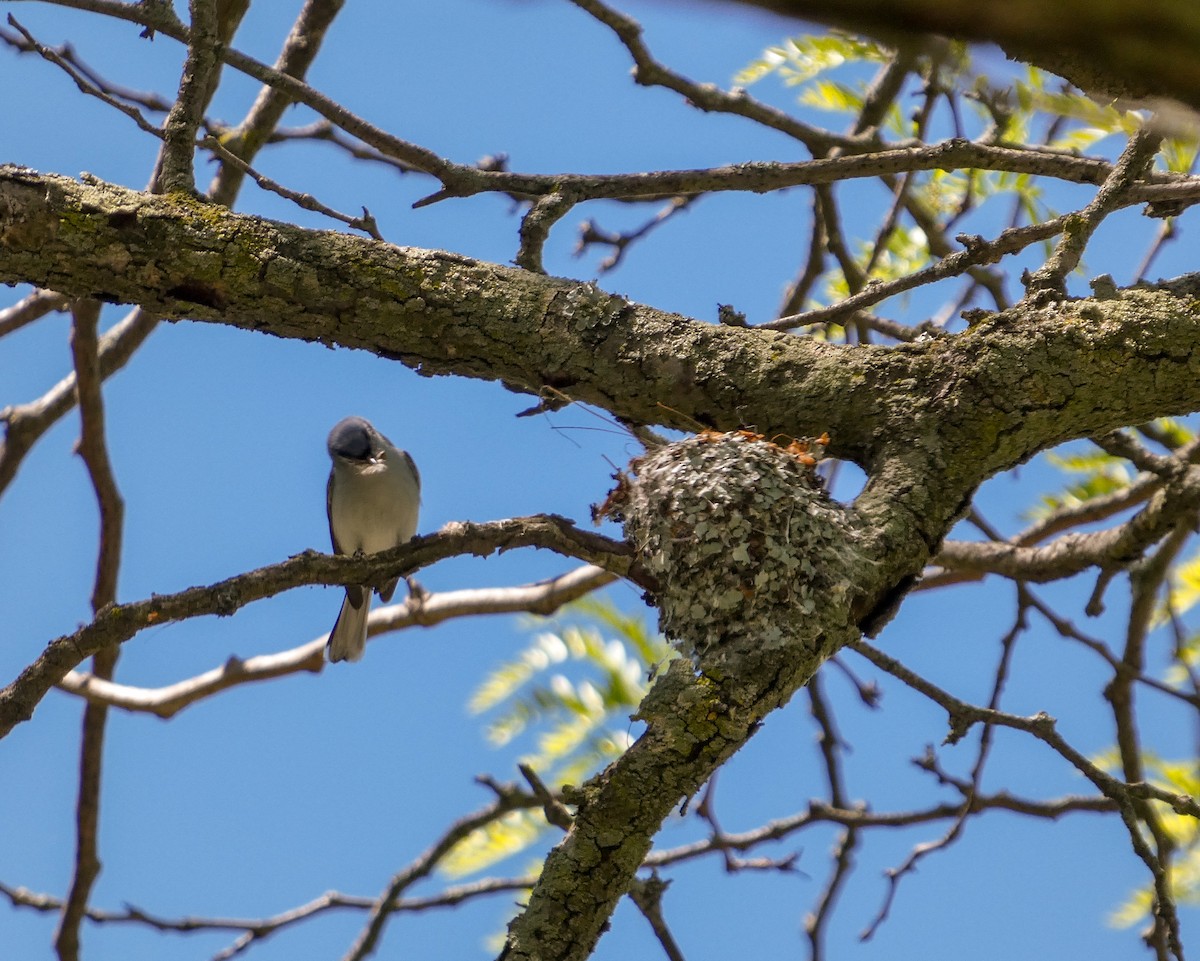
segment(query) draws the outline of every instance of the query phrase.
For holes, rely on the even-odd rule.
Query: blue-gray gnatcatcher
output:
[[[371,554],[404,544],[415,535],[420,499],[420,476],[409,453],[397,448],[362,417],[347,417],[333,427],[326,443],[333,464],[327,486],[327,512],[334,551],[339,554]],[[327,643],[327,656],[331,662],[360,660],[365,648],[371,591],[368,585],[350,585]],[[390,601],[399,580],[395,578],[377,591],[384,602]]]

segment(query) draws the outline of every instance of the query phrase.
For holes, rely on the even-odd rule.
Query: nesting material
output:
[[[727,673],[748,657],[757,662],[764,652],[776,652],[775,658],[821,656],[824,624],[845,623],[845,609],[853,592],[854,565],[863,563],[852,512],[830,499],[814,469],[826,441],[794,441],[783,447],[747,430],[728,433],[709,432],[655,449],[631,462],[628,473],[618,474],[618,486],[596,513],[623,521],[625,533],[662,587],[656,598],[663,633],[705,672]]]

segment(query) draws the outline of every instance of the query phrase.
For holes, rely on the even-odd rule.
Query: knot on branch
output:
[[[724,434],[711,432],[664,446],[633,461],[600,513],[623,520],[626,535],[660,585],[656,597],[663,633],[709,677],[720,678],[764,671],[778,675],[780,667],[805,665],[807,676],[829,653],[844,630],[857,573],[866,561],[854,515],[829,497],[813,467],[825,441],[794,441],[784,448],[746,430]]]

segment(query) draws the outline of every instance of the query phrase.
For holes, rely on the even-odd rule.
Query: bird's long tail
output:
[[[357,607],[353,602],[352,594],[348,591],[342,605],[336,622],[329,636],[326,648],[328,660],[333,663],[345,660],[358,661],[364,653],[367,634],[367,622],[370,606],[370,590],[361,590],[357,592],[362,601]]]

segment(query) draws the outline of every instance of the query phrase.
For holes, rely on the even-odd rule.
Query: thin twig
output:
[[[1004,230],[993,241],[985,241],[982,237],[962,235],[958,238],[967,248],[948,255],[926,268],[890,281],[869,283],[860,291],[833,305],[784,317],[759,325],[759,329],[782,330],[840,319],[898,294],[941,280],[960,275],[975,267],[998,262],[1004,256],[1019,252],[1032,244],[1060,233],[1065,227],[1067,215],[1038,224]]]
[[[98,354],[98,325],[101,305],[93,300],[72,305],[73,329],[71,341],[78,387],[81,427],[78,449],[93,485],[100,513],[100,534],[92,601],[93,614],[115,602],[122,541],[124,508],[108,456]],[[76,847],[74,872],[54,939],[59,961],[78,961],[80,954],[80,927],[85,916],[91,890],[100,871],[98,844],[101,781],[107,706],[89,702],[84,711],[76,821]],[[120,648],[114,647],[98,651],[93,659],[92,674],[103,680],[112,680]]]
[[[171,103],[156,93],[136,90],[119,85],[108,80],[81,58],[71,43],[67,42],[53,48],[54,52],[96,88],[102,92],[117,99],[150,111],[165,113],[169,111]],[[0,42],[5,42],[20,53],[39,53],[36,47],[27,40],[19,38],[0,28]],[[91,95],[91,91],[83,91]]]
[[[232,918],[188,916],[173,918],[159,916],[130,904],[119,912],[88,907],[86,917],[95,924],[138,925],[166,933],[243,932],[240,938],[214,956],[214,961],[231,958],[275,932],[334,910],[367,911],[374,907],[377,898],[346,895],[338,892],[329,892],[304,904],[272,916],[259,918]],[[440,908],[455,907],[481,897],[525,891],[532,887],[537,877],[487,878],[464,884],[446,887],[436,894],[425,897],[400,899],[392,905],[392,913],[415,913]],[[31,909],[43,913],[60,911],[63,903],[60,898],[0,882],[0,894],[7,898],[13,907]]]
[[[711,84],[696,83],[669,69],[655,59],[642,39],[642,28],[637,22],[598,0],[570,0],[574,4],[611,29],[627,50],[634,62],[634,81],[643,86],[660,86],[680,94],[691,105],[701,110],[742,116],[764,126],[780,131],[802,143],[815,155],[825,154],[835,146],[851,147],[860,145],[861,140],[839,137],[827,131],[807,125],[790,115],[753,98],[743,90],[724,91]]]
[[[628,895],[646,919],[663,949],[669,961],[687,961],[671,932],[662,913],[662,898],[670,882],[664,881],[655,874],[648,879],[636,878],[630,888]]]
[[[322,555],[310,550],[273,566],[246,572],[208,586],[192,588],[123,605],[109,605],[87,625],[50,642],[40,655],[0,692],[0,738],[29,717],[46,692],[88,656],[122,643],[148,627],[207,614],[230,615],[247,604],[305,584],[372,584],[407,575],[435,561],[461,553],[481,555],[522,546],[539,546],[594,563],[650,589],[655,582],[640,569],[628,545],[578,528],[569,520],[550,514],[483,524],[461,523],[448,525],[438,534],[417,538],[402,547],[366,557]]]
[[[1124,825],[1134,852],[1145,865],[1153,880],[1157,898],[1157,914],[1166,931],[1169,949],[1179,961],[1183,961],[1175,903],[1161,862],[1146,842],[1137,811],[1137,802],[1146,799],[1162,800],[1178,813],[1200,819],[1200,805],[1195,798],[1171,793],[1146,782],[1128,783],[1115,778],[1094,764],[1059,735],[1054,719],[1044,713],[1028,717],[1022,717],[968,704],[954,697],[864,641],[856,640],[847,645],[880,668],[944,708],[950,716],[949,743],[956,743],[975,723],[988,723],[1028,733],[1048,746],[1091,782],[1098,790],[1113,801]]]
[[[1116,729],[1116,743],[1124,780],[1133,783],[1144,781],[1143,751],[1135,714],[1134,679],[1144,672],[1146,640],[1154,621],[1158,595],[1176,559],[1191,536],[1193,524],[1185,524],[1172,532],[1153,555],[1131,569],[1132,602],[1127,624],[1125,643],[1120,662],[1103,694],[1111,706]],[[1148,938],[1160,958],[1166,958],[1172,946],[1179,943],[1178,923],[1171,911],[1160,909],[1164,902],[1169,905],[1173,896],[1170,887],[1170,862],[1176,843],[1152,804],[1137,800],[1132,806],[1156,843],[1158,872],[1154,879],[1156,896],[1152,912],[1154,927]]]
[[[10,13],[6,21],[19,32],[31,49],[48,61],[58,66],[68,74],[82,93],[97,98],[116,109],[134,121],[140,129],[159,139],[164,137],[162,130],[150,123],[134,105],[124,102],[105,92],[87,78],[70,62],[56,51],[39,43]]]
[[[0,423],[5,424],[5,435],[0,444],[0,493],[11,483],[25,456],[50,427],[75,406],[76,400],[76,375],[73,371],[37,400],[18,406],[11,406],[0,409]],[[99,338],[98,361],[101,377],[107,378],[123,367],[156,326],[157,318],[138,307]]]
[[[274,66],[277,73],[302,81],[316,58],[332,22],[344,5],[344,0],[306,0],[295,21]],[[244,163],[249,164],[264,144],[271,140],[287,108],[294,102],[287,94],[265,83],[248,113],[235,129],[223,132],[219,139],[222,146]],[[246,170],[230,164],[223,164],[210,184],[207,195],[211,202],[231,206],[239,191]]]
[[[859,936],[860,941],[870,940],[888,916],[902,879],[916,870],[919,863],[934,852],[945,849],[958,840],[964,831],[967,820],[975,812],[974,803],[979,793],[983,772],[992,742],[993,725],[983,722],[979,748],[969,781],[960,788],[963,798],[960,810],[947,831],[934,841],[917,844],[898,868],[888,869],[885,873],[888,885],[883,902],[875,917]],[[1000,697],[1007,679],[1016,640],[1028,627],[1026,614],[1028,605],[1022,585],[1018,585],[1018,606],[1014,623],[1001,642],[1002,651],[994,679],[988,710],[998,711]]]
[[[204,136],[197,145],[210,151],[222,160],[224,164],[252,178],[260,188],[277,194],[304,209],[324,215],[366,233],[374,239],[383,242],[375,219],[364,206],[362,216],[355,217],[340,212],[322,203],[310,194],[292,190],[264,175],[227,149],[214,136]]]
[[[1062,237],[1049,259],[1027,279],[1026,286],[1027,296],[1034,296],[1044,292],[1060,297],[1065,295],[1065,279],[1078,265],[1085,249],[1093,234],[1103,220],[1118,207],[1122,198],[1147,170],[1162,143],[1163,136],[1145,126],[1134,132],[1112,170],[1092,200],[1082,211],[1067,218]]]
[[[432,873],[457,844],[475,831],[501,818],[511,811],[538,806],[542,803],[539,798],[513,790],[502,793],[486,808],[458,820],[429,848],[405,868],[395,874],[371,908],[362,932],[344,956],[344,961],[359,961],[374,952],[401,895],[413,884]]]
[[[693,860],[715,853],[725,856],[726,850],[748,851],[761,844],[786,838],[815,824],[828,823],[867,829],[905,827],[958,818],[961,808],[961,803],[942,803],[929,808],[910,811],[873,812],[862,807],[839,809],[818,801],[811,801],[807,811],[770,822],[762,827],[739,833],[725,833],[719,838],[710,837],[676,847],[653,852],[645,858],[644,867],[661,867]],[[977,795],[972,804],[972,811],[1004,811],[1041,819],[1056,820],[1070,813],[1113,813],[1116,809],[1115,803],[1107,797],[1073,795],[1051,800],[1033,800],[1000,792],[993,795]]]
[[[612,248],[612,253],[598,264],[597,268],[600,273],[606,273],[617,267],[633,244],[642,239],[680,213],[688,209],[697,197],[674,197],[669,200],[656,214],[638,227],[631,230],[615,233],[603,230],[592,220],[587,220],[580,226],[580,234],[574,253],[576,257],[582,256],[591,245],[604,245]]]
[[[811,961],[821,961],[824,957],[824,933],[828,921],[853,867],[853,856],[859,840],[859,826],[849,823],[844,828],[835,846],[832,869],[814,910],[805,918],[804,927],[809,940],[809,954]],[[819,727],[818,741],[824,765],[831,807],[848,808],[841,761],[841,742],[835,727],[832,714],[824,697],[819,673],[810,680],[807,688],[810,702],[810,712]]]

